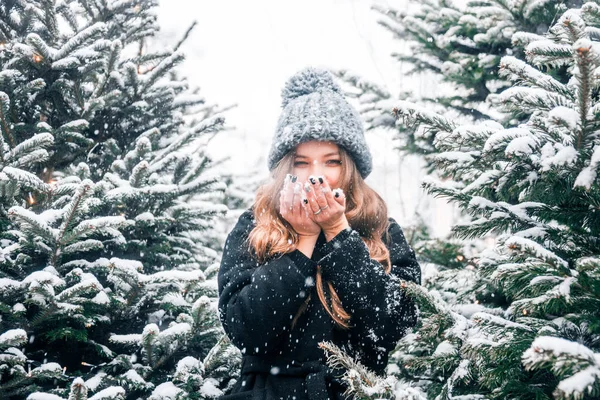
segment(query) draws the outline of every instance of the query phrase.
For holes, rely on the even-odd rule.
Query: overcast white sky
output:
[[[162,0],[159,9],[159,22],[167,43],[174,45],[194,20],[199,23],[183,48],[188,58],[180,70],[196,85],[200,86],[207,101],[221,105],[237,104],[236,108],[226,113],[227,125],[236,127],[235,131],[220,135],[211,146],[211,151],[220,156],[231,156],[235,161],[231,166],[234,170],[246,171],[253,166],[267,174],[266,159],[270,143],[280,111],[280,92],[285,82],[292,74],[306,66],[318,66],[335,69],[347,69],[383,86],[393,93],[409,87],[418,92],[430,92],[436,88],[430,80],[401,77],[399,64],[389,55],[402,45],[391,34],[376,23],[380,15],[371,9],[372,4],[389,5],[401,10],[405,6],[405,0],[305,0],[301,1],[279,0]],[[367,182],[380,192],[388,203],[391,215],[401,221],[410,221],[417,207],[424,208],[422,192],[419,186],[423,175],[414,161],[400,160],[397,154],[389,149],[393,146],[390,133],[370,132],[366,134],[375,160],[374,170]],[[448,210],[437,202],[433,202],[432,219],[437,220],[436,214],[447,214]]]

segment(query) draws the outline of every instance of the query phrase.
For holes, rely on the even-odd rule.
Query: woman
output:
[[[328,71],[308,67],[290,78],[282,92],[283,108],[269,157],[273,180],[259,189],[253,207],[242,215],[227,239],[218,278],[220,316],[226,333],[243,354],[242,374],[232,392],[222,399],[342,399],[345,388],[339,378],[343,371],[334,371],[326,366],[324,352],[317,346],[320,341],[331,341],[376,373],[383,374],[390,352],[408,328],[416,323],[415,305],[401,292],[400,281],[406,279],[420,284],[420,268],[397,223],[388,217],[385,201],[362,180],[370,173],[372,162],[358,114],[345,100]]]

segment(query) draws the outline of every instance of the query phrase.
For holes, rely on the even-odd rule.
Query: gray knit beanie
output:
[[[272,170],[287,153],[301,143],[313,140],[322,141],[331,141],[345,149],[352,158],[363,178],[367,177],[372,169],[372,158],[364,136],[362,122],[358,113],[343,97],[341,89],[334,81],[331,73],[326,70],[312,67],[308,67],[293,75],[286,83],[282,93],[282,104],[283,110],[278,121],[268,159],[269,170]]]

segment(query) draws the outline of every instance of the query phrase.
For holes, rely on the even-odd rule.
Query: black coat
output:
[[[399,279],[420,283],[421,272],[413,251],[408,245],[399,225],[390,217],[388,233],[383,239],[389,249],[393,267],[390,275],[386,274],[381,264],[370,258],[368,249],[357,232],[349,229],[343,231],[327,243],[321,233],[311,259],[297,250],[263,263],[257,261],[247,242],[248,236],[255,224],[251,210],[247,210],[239,219],[226,241],[218,278],[220,317],[227,335],[243,353],[242,374],[231,394],[221,399],[342,399],[344,387],[331,369],[326,367],[324,351],[317,346],[320,341],[331,341],[376,373],[382,375],[388,362],[388,355],[408,328],[416,324],[416,308],[413,301],[405,296],[399,288]],[[337,327],[318,299],[314,279],[317,265],[321,266],[323,279],[332,282],[345,310],[351,314],[350,329],[344,330]],[[292,330],[291,323],[309,293],[312,299]]]

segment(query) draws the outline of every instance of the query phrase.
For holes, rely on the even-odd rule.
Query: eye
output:
[[[304,161],[297,161],[293,163],[295,167],[306,165],[308,165],[308,163]]]
[[[326,164],[331,165],[341,165],[341,160],[330,160],[326,161]]]

